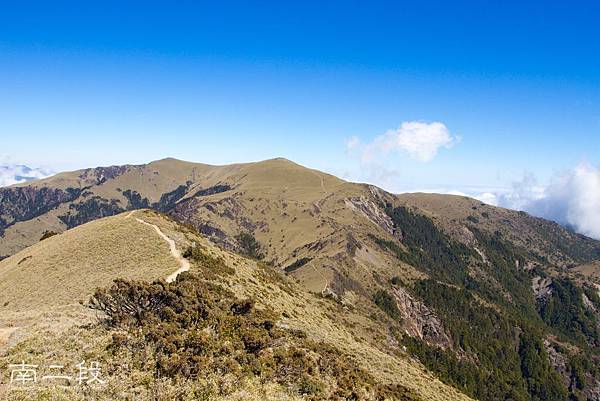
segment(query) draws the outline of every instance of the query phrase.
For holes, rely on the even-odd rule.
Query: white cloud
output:
[[[461,139],[457,136],[452,136],[447,128],[443,123],[437,122],[428,123],[417,121],[412,121],[408,122],[403,122],[398,130],[390,130],[375,139],[364,147],[362,156],[363,162],[370,162],[395,151],[406,154],[413,159],[423,162],[427,162],[433,160],[437,154],[440,148],[450,148]]]
[[[583,163],[566,173],[556,176],[549,185],[543,191],[541,195],[533,192],[531,201],[525,203],[523,209],[535,215],[551,219],[573,227],[576,231],[594,238],[600,239],[600,170],[589,164]]]
[[[587,163],[582,163],[574,168],[564,173],[556,175],[548,185],[540,185],[532,174],[525,174],[522,180],[514,183],[510,189],[480,192],[474,191],[465,191],[467,195],[488,204],[525,211],[533,215],[556,221],[564,225],[571,227],[578,232],[596,239],[600,239],[600,170]],[[442,190],[434,192],[461,194],[463,192],[455,191]]]
[[[32,180],[44,178],[52,175],[52,172],[48,170],[39,168],[31,168],[23,165],[11,164],[6,164],[4,165],[0,165],[0,187],[7,186]]]
[[[497,195],[491,192],[483,192],[473,196],[476,199],[484,203],[495,206],[498,206],[498,202]]]

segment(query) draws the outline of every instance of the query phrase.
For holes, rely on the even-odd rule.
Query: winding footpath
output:
[[[168,276],[166,277],[165,281],[169,283],[173,282],[177,277],[181,273],[190,270],[190,264],[188,260],[181,255],[181,252],[177,248],[174,240],[165,235],[159,227],[153,224],[147,222],[141,219],[136,217],[135,219],[140,223],[147,225],[153,228],[162,239],[169,245],[170,253],[176,260],[179,264],[180,268]],[[134,212],[132,210],[125,218],[130,218]]]

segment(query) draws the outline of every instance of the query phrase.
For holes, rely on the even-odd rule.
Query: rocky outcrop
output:
[[[549,359],[550,363],[554,368],[560,375],[563,380],[563,382],[567,388],[571,385],[570,372],[568,366],[569,360],[567,356],[559,351],[550,341],[546,339],[543,343]]]
[[[543,300],[548,298],[552,293],[552,279],[549,277],[544,278],[537,276],[532,279],[532,289],[534,293],[536,300]]]
[[[584,292],[582,295],[582,301],[584,306],[588,309],[594,313],[598,313],[599,312],[594,304],[588,297]]]
[[[583,392],[588,401],[600,401],[600,380],[595,378],[590,375],[586,375],[587,386],[584,388]]]
[[[546,338],[543,343],[549,358],[550,363],[554,369],[558,372],[562,379],[565,386],[573,391],[577,386],[576,380],[574,378],[569,365],[569,356],[566,354],[560,351],[560,347],[558,347]],[[590,373],[585,373],[585,385],[580,391],[586,401],[600,401],[600,380],[594,377]]]
[[[345,199],[346,206],[353,211],[361,214],[375,224],[391,234],[395,233],[394,225],[391,218],[372,200],[366,197],[362,196],[361,197],[357,197]]]
[[[395,299],[402,318],[402,324],[405,331],[408,335],[421,339],[431,345],[437,346],[443,349],[447,349],[452,347],[452,341],[449,335],[446,331],[440,318],[426,306],[414,298],[404,289],[400,287],[393,287],[392,292]]]

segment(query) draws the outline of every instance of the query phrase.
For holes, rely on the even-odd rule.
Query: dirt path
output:
[[[319,213],[321,211],[321,207],[322,205],[328,197],[329,193],[326,188],[323,176],[313,171],[312,173],[317,177],[320,179],[320,184],[322,192],[324,193],[324,197],[321,198],[314,202],[313,203]]]
[[[161,229],[157,226],[149,223],[141,219],[136,217],[136,221],[154,228],[157,233],[169,246],[171,255],[176,259],[180,266],[180,268],[165,278],[166,282],[173,282],[177,277],[181,273],[190,270],[190,264],[188,260],[182,256],[180,251],[177,248],[174,240],[173,240],[163,233]],[[132,210],[125,218],[130,218],[134,212]]]
[[[318,173],[314,171],[311,172],[320,179],[320,185],[323,192],[324,192],[326,196],[328,193],[327,188],[326,190],[323,176]]]

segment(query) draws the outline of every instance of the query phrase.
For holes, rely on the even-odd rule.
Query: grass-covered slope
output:
[[[149,279],[165,277],[178,268],[176,261],[170,256],[168,245],[157,235],[153,228],[136,220],[137,212],[133,217],[126,213],[116,216],[91,222],[60,234],[49,237],[14,255],[0,262],[0,310],[23,311],[86,301],[95,288],[108,285],[117,277],[133,279]]]
[[[211,399],[250,400],[254,399],[289,400],[359,399],[368,400],[468,400],[465,396],[431,376],[422,365],[388,342],[386,328],[378,318],[368,318],[361,310],[309,292],[274,268],[218,248],[193,231],[152,211],[139,211],[96,221],[51,237],[24,251],[29,253],[44,244],[44,259],[32,259],[30,269],[36,269],[35,260],[61,260],[51,268],[64,271],[59,283],[32,291],[40,282],[33,276],[22,275],[20,286],[6,286],[3,296],[39,313],[32,319],[24,320],[19,313],[6,312],[0,320],[0,330],[14,329],[0,354],[0,370],[7,371],[9,364],[22,360],[42,366],[52,363],[74,364],[84,360],[100,360],[107,385],[92,389],[76,386],[63,387],[42,385],[27,389],[7,385],[7,376],[1,378],[0,398],[10,400],[30,399],[83,400],[127,399],[134,400]],[[137,218],[157,227],[176,244],[192,265],[190,270],[170,285],[159,279],[177,267],[173,260],[166,260],[167,268],[154,268],[171,256],[167,245],[151,226],[138,222]],[[100,248],[92,248],[84,232],[91,227],[95,238],[108,239],[120,234],[112,243],[112,265],[106,260],[97,264],[84,262],[103,258]],[[54,290],[61,294],[48,305],[43,298],[52,298]],[[68,275],[68,266],[73,266],[79,273]],[[2,263],[12,267],[12,257]],[[123,278],[113,287],[112,279]],[[77,299],[86,299],[82,306]]]

